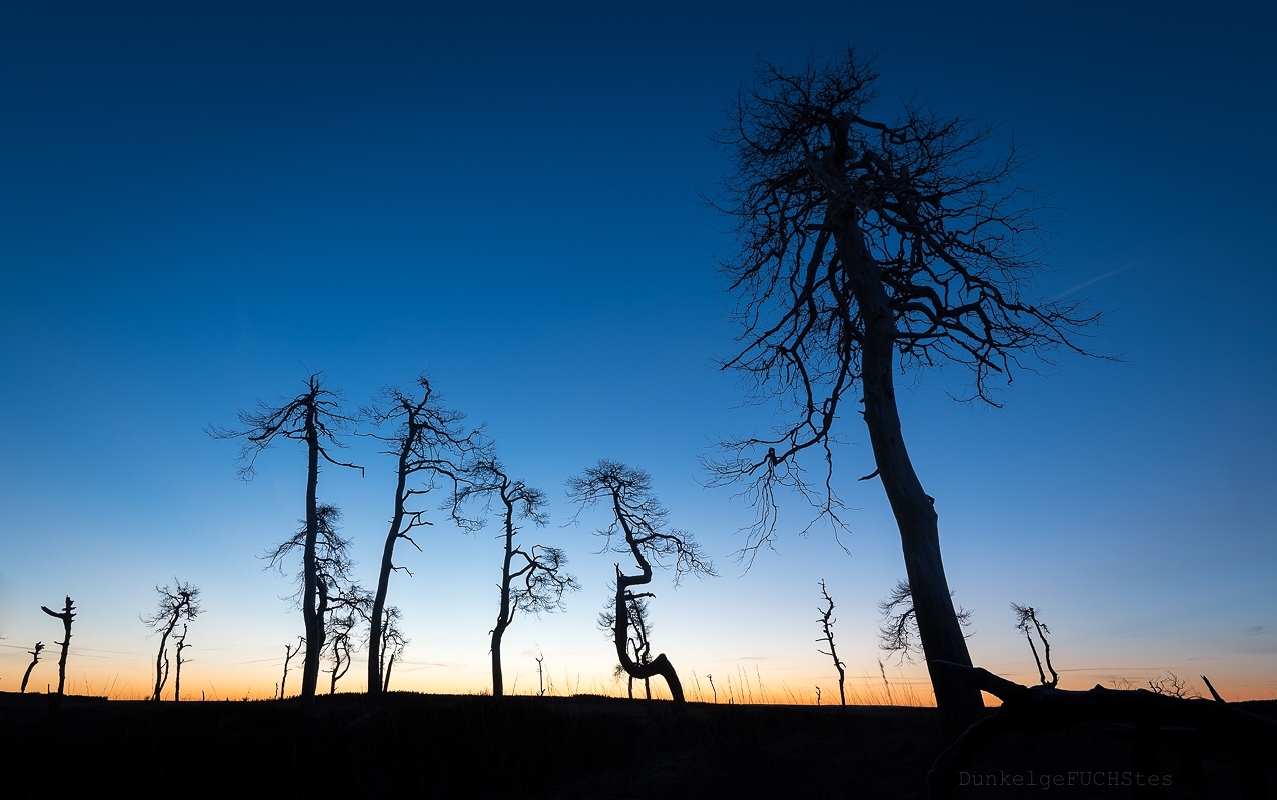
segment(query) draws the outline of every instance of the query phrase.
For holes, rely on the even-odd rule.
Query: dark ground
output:
[[[92,796],[111,788],[129,795],[291,797],[314,791],[323,796],[598,800],[635,798],[925,798],[926,772],[944,745],[936,710],[920,708],[709,705],[694,703],[681,712],[668,703],[599,698],[449,696],[393,693],[374,711],[360,694],[318,698],[313,713],[300,700],[162,703],[69,697],[55,714],[46,695],[0,693],[0,796],[7,798]],[[952,797],[1134,797],[1128,745],[1113,736],[1113,723],[1092,723],[1057,734],[1005,735],[981,749]],[[1236,759],[1228,752],[1209,757],[1204,765],[1208,786],[1195,789],[1182,774],[1176,746],[1161,747],[1162,786],[1145,795],[1160,798],[1239,797]],[[1265,774],[1269,794],[1277,798],[1277,762],[1270,750]],[[1238,704],[1277,719],[1277,703]],[[1037,785],[1058,775],[1074,785]]]

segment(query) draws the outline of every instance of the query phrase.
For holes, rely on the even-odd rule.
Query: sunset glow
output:
[[[1104,19],[1011,3],[938,5],[922,15],[900,5],[814,4],[810,14],[752,2],[580,9],[513,3],[494,13],[428,4],[179,6],[17,3],[0,14],[0,381],[0,692],[17,692],[37,641],[45,645],[27,692],[55,690],[61,625],[39,609],[77,604],[66,674],[70,692],[125,700],[150,696],[158,639],[139,618],[156,611],[156,586],[186,580],[202,589],[203,612],[190,624],[182,700],[273,698],[303,622],[293,597],[296,560],[274,572],[262,556],[294,532],[304,514],[306,453],[298,441],[280,442],[259,456],[251,483],[236,479],[238,444],[206,436],[207,426],[235,427],[237,411],[287,401],[320,371],[353,417],[385,385],[409,386],[425,370],[451,407],[485,429],[511,473],[547,494],[548,525],[525,524],[519,540],[561,547],[582,587],[560,611],[516,618],[504,641],[505,684],[516,694],[625,694],[609,636],[597,627],[620,554],[602,551],[606,509],[573,507],[564,482],[604,457],[646,470],[674,528],[694,532],[720,576],[682,583],[658,571],[652,586],[653,653],[666,653],[696,702],[816,704],[837,703],[837,672],[819,648],[819,580],[828,582],[850,704],[933,704],[926,668],[880,651],[878,604],[905,575],[897,527],[875,468],[861,413],[843,408],[831,457],[849,531],[834,532],[800,496],[779,496],[779,540],[748,563],[737,558],[756,511],[736,488],[708,488],[703,461],[721,440],[770,431],[777,408],[746,402],[746,385],[717,367],[740,349],[721,261],[734,257],[733,221],[711,208],[729,164],[713,138],[729,123],[723,109],[764,60],[792,66],[845,49],[877,55],[881,109],[913,96],[945,114],[987,114],[999,143],[1032,154],[1025,183],[1048,188],[1050,264],[1033,296],[1086,298],[1105,318],[1085,345],[1108,360],[1056,352],[1055,363],[1026,362],[996,409],[956,403],[969,378],[953,368],[897,376],[904,438],[935,509],[954,602],[973,612],[968,643],[975,665],[1030,686],[1039,676],[1010,604],[1033,604],[1048,623],[1061,688],[1145,687],[1172,674],[1205,696],[1204,674],[1227,700],[1277,698],[1276,372],[1277,280],[1271,245],[1277,130],[1271,117],[1270,7],[1204,14],[1146,2],[1105,9]],[[431,525],[397,551],[388,601],[402,609],[408,645],[389,689],[473,695],[490,691],[488,639],[496,613],[501,544],[494,507],[485,528],[469,535],[447,519],[442,488],[419,501]],[[339,434],[342,457],[365,471],[321,467],[319,497],[340,507],[359,583],[374,587],[394,488],[394,462],[360,423]],[[361,650],[337,691],[364,691]],[[287,695],[300,689],[301,658],[289,665]]]

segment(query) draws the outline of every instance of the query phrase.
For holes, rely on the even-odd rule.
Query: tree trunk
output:
[[[512,611],[510,607],[510,592],[511,574],[510,570],[513,548],[512,541],[514,533],[513,520],[513,503],[503,494],[503,501],[506,507],[505,516],[505,539],[504,556],[500,589],[500,605],[497,619],[491,636],[492,680],[492,693],[494,697],[503,696],[503,682],[500,647],[504,632],[512,621]]]
[[[864,235],[856,221],[854,207],[831,203],[830,219],[834,224],[838,253],[862,320],[861,377],[864,394],[864,416],[881,480],[898,526],[919,634],[936,698],[948,735],[955,737],[985,715],[981,692],[949,673],[936,670],[932,663],[937,660],[972,666],[965,639],[955,612],[942,561],[934,500],[925,493],[911,462],[903,437],[894,389],[895,321],[878,265],[865,246]]]
[[[317,612],[316,604],[317,584],[316,553],[318,530],[317,488],[319,449],[315,402],[313,397],[306,411],[305,434],[308,447],[308,469],[306,499],[306,536],[303,557],[303,616],[306,639],[306,651],[304,655],[301,697],[313,700],[316,692],[320,665],[320,652],[323,646],[323,619]]]
[[[187,625],[184,623],[184,630],[182,636],[176,640],[176,657],[174,702],[180,702],[180,681],[181,669],[183,661],[182,656],[182,650],[186,647],[185,640],[187,633]]]
[[[492,697],[502,697],[504,693],[500,648],[503,628],[499,627],[492,630],[491,641]]]
[[[41,610],[48,615],[60,619],[64,626],[64,641],[54,643],[62,646],[59,660],[59,682],[58,695],[59,701],[64,692],[66,663],[71,635],[71,628],[74,617],[74,608],[72,599],[67,595],[65,599],[65,606],[61,613],[52,610],[45,606],[41,606]]]
[[[390,682],[391,673],[394,661],[394,655],[393,652],[387,662],[383,677],[383,683],[381,687],[381,691],[384,692],[388,691],[389,682]]]
[[[31,673],[38,662],[40,654],[43,649],[43,644],[38,641],[34,649],[28,652],[34,656],[24,674],[21,684],[20,693],[25,693]]]
[[[384,546],[377,585],[370,621],[367,676],[367,691],[374,699],[382,693],[385,680],[381,673],[380,656],[384,622],[383,618],[388,592],[388,584],[393,568],[393,553],[396,541],[400,537],[404,514],[407,462],[410,438],[407,438],[400,453],[394,512]]]

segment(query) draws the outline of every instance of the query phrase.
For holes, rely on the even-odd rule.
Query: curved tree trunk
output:
[[[830,220],[835,222],[835,242],[848,280],[847,292],[853,296],[862,320],[861,354],[864,415],[879,474],[900,533],[904,559],[920,637],[937,701],[948,734],[956,736],[985,715],[981,693],[949,672],[937,671],[933,662],[941,660],[967,666],[972,664],[961,627],[954,610],[941,556],[937,517],[932,498],[925,493],[910,459],[902,433],[893,382],[896,329],[893,311],[880,276],[880,267],[869,253],[850,203],[836,209],[831,202]]]
[[[665,679],[675,704],[685,704],[685,696],[675,668],[663,652],[649,663],[642,665],[635,662],[629,655],[627,646],[628,634],[628,614],[625,596],[629,593],[629,587],[649,583],[653,580],[651,570],[646,560],[639,556],[641,565],[644,569],[644,574],[637,576],[625,576],[616,568],[616,590],[614,614],[614,644],[620,664],[629,677],[647,680],[658,675]]]
[[[504,633],[512,621],[512,613],[510,607],[510,567],[512,555],[511,549],[512,527],[507,523],[505,554],[503,565],[502,580],[500,587],[500,604],[495,626],[491,632],[491,640],[492,696],[499,697],[504,695],[501,656],[501,644]]]

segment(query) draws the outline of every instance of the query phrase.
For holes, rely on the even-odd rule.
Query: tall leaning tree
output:
[[[1031,368],[1057,351],[1085,352],[1076,340],[1096,318],[1068,299],[1036,301],[1025,296],[1042,270],[1040,196],[1019,182],[1022,160],[1016,146],[999,147],[995,128],[977,119],[941,117],[908,102],[888,111],[875,103],[876,70],[849,50],[842,59],[792,70],[765,64],[733,105],[729,126],[720,139],[735,165],[714,205],[736,219],[739,251],[722,265],[737,301],[738,351],[723,367],[745,373],[757,398],[777,401],[783,419],[770,434],[724,442],[724,456],[710,464],[716,484],[744,482],[758,512],[742,554],[750,559],[776,535],[777,489],[800,493],[836,526],[842,526],[832,446],[842,417],[863,417],[876,467],[861,480],[880,479],[898,525],[918,628],[938,704],[951,732],[966,727],[984,713],[980,693],[930,666],[934,660],[971,664],[943,568],[935,502],[924,490],[905,443],[894,387],[895,377],[932,366],[959,365],[970,370],[970,400],[998,406],[996,390],[1007,385],[1017,369]],[[804,471],[804,459],[824,461],[812,477]]]
[[[336,436],[351,422],[340,410],[339,393],[325,388],[322,373],[313,373],[306,379],[306,390],[279,407],[268,406],[260,401],[256,411],[239,411],[238,416],[241,428],[233,430],[210,425],[205,431],[215,439],[241,439],[239,476],[246,481],[254,478],[256,458],[279,438],[303,441],[307,451],[307,472],[303,542],[302,591],[301,601],[307,646],[304,658],[301,697],[314,699],[319,675],[321,648],[324,638],[324,620],[320,605],[322,588],[318,579],[317,551],[321,522],[317,490],[321,459],[333,465],[364,471],[362,467],[333,459],[328,449],[342,447]]]

